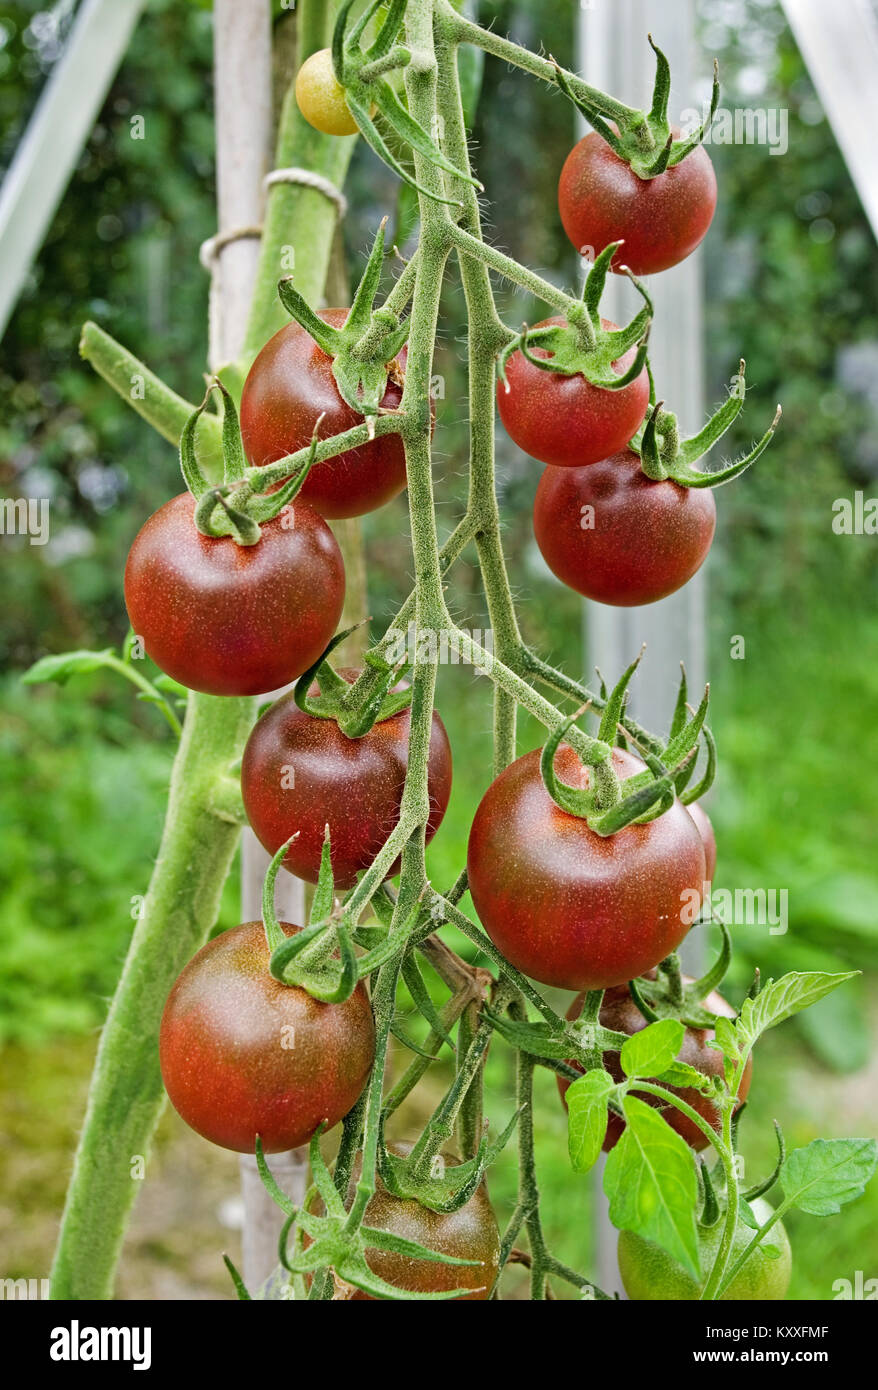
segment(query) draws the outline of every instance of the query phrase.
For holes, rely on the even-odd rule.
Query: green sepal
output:
[[[332,872],[330,831],[327,824],[321,854],[321,863],[308,926],[293,936],[286,936],[277,920],[274,907],[274,886],[277,874],[289,847],[297,837],[298,831],[281,847],[271,861],[264,883],[262,905],[264,926],[271,955],[269,968],[273,976],[285,985],[301,987],[321,1002],[341,1003],[351,996],[359,980],[359,963],[349,925],[344,917],[334,922],[329,922],[334,906],[334,881]],[[299,969],[292,964],[307,948],[320,942],[319,963]],[[337,945],[341,964],[333,960],[331,953]]]
[[[366,59],[371,62],[389,53],[401,30],[407,6],[408,0],[389,0],[383,22],[374,40],[366,52]],[[353,42],[360,37],[372,12],[380,7],[380,3],[371,6],[352,32],[350,37]]]
[[[460,169],[446,157],[433,139],[401,102],[390,84],[382,80],[374,84],[376,91],[372,92],[373,83],[363,90],[370,94],[384,117],[405,143],[444,172],[469,184],[482,192],[484,187],[479,180],[469,173]],[[454,200],[436,199],[443,202]],[[429,196],[436,197],[427,190]]]
[[[309,925],[325,922],[332,914],[335,900],[335,890],[331,859],[331,840],[329,824],[326,824],[318,876],[318,881],[313,897],[309,919]]]
[[[378,414],[387,388],[389,365],[394,363],[407,340],[409,331],[408,322],[400,323],[397,315],[390,310],[373,308],[379,287],[385,253],[386,217],[381,222],[345,323],[340,328],[328,324],[313,310],[292,283],[292,277],[283,278],[278,285],[279,298],[286,309],[332,360],[333,375],[341,396],[352,409],[367,418]]]
[[[682,791],[678,788],[683,804],[688,805],[700,799],[711,787],[715,779],[717,764],[717,752],[715,740],[711,730],[708,725],[704,724],[701,731],[701,735],[707,752],[707,759],[704,772],[696,786]]]
[[[369,109],[369,103],[372,99],[370,89],[363,87],[366,98],[365,103],[359,99],[350,88],[346,88],[346,99],[348,107],[363,138],[377,156],[386,164],[405,182],[409,184],[419,193],[437,202],[452,206],[459,207],[459,200],[441,197],[416,181],[393,155],[372,119]]]
[[[422,1294],[398,1288],[375,1275],[366,1262],[365,1255],[368,1249],[380,1249],[401,1255],[405,1258],[458,1266],[476,1266],[479,1262],[448,1256],[388,1232],[365,1226],[349,1230],[347,1213],[321,1153],[319,1141],[322,1125],[311,1140],[309,1152],[315,1187],[324,1204],[325,1214],[318,1215],[303,1208],[296,1212],[278,1188],[263,1161],[260,1172],[266,1188],[288,1217],[294,1213],[297,1224],[313,1242],[285,1263],[291,1273],[301,1275],[331,1268],[339,1279],[377,1298],[391,1300],[432,1301],[456,1298],[471,1292],[460,1288],[445,1292]]]
[[[272,858],[263,882],[262,897],[262,920],[269,952],[273,953],[289,939],[282,930],[276,914],[274,902],[274,891],[278,872],[291,845],[298,837],[298,830],[281,846]]]
[[[328,1003],[342,1003],[350,997],[357,985],[359,977],[359,963],[348,923],[342,918],[335,923],[315,922],[292,937],[288,937],[271,953],[270,968],[272,975],[282,983],[289,985],[297,985],[317,1000]],[[328,948],[337,944],[341,962],[329,961],[317,968],[295,969],[294,964],[297,957],[325,934],[324,955],[328,954]]]
[[[641,661],[644,648],[625,671],[609,697],[602,715],[597,735],[598,739],[611,746],[615,743],[618,727],[621,722],[626,701],[626,694],[628,686]]]
[[[518,1121],[520,1113],[516,1112],[496,1141],[489,1144],[485,1133],[481,1137],[477,1153],[473,1158],[455,1165],[444,1165],[444,1175],[425,1178],[415,1175],[411,1157],[399,1156],[387,1150],[383,1144],[379,1146],[378,1167],[382,1181],[392,1195],[404,1200],[416,1200],[433,1212],[447,1214],[460,1209],[471,1199],[482,1181],[486,1170],[493,1163],[508,1141]]]
[[[595,792],[582,787],[577,788],[564,783],[557,775],[554,768],[554,760],[558,747],[569,730],[575,723],[579,714],[578,710],[562,722],[555,731],[550,734],[542,750],[540,765],[541,776],[547,792],[556,805],[570,814],[586,819],[596,808]],[[609,765],[612,755],[612,747],[601,741],[589,739],[588,750],[581,760],[584,766],[594,767],[599,762]]]
[[[246,464],[237,410],[233,398],[221,379],[217,375],[210,385],[220,391],[223,405],[222,442],[224,473],[224,484],[229,485],[239,482],[243,477]]]
[[[613,391],[622,389],[638,378],[646,364],[648,332],[652,317],[652,302],[644,286],[635,276],[630,277],[644,300],[644,306],[624,329],[603,329],[598,307],[612,256],[622,243],[616,242],[607,247],[596,259],[585,282],[582,301],[568,310],[566,322],[530,329],[526,326],[506,344],[498,359],[498,377],[509,391],[506,368],[511,353],[518,351],[538,369],[568,376],[580,375],[593,386]],[[623,373],[615,373],[612,365],[635,345],[639,347],[633,362]],[[535,357],[531,351],[534,346],[547,353],[549,357]]]
[[[648,40],[656,57],[656,71],[651,105],[648,112],[625,106],[597,90],[578,83],[575,91],[565,74],[555,65],[555,79],[562,92],[571,100],[618,157],[641,179],[648,180],[677,165],[702,142],[713,121],[719,101],[718,64],[714,62],[712,98],[708,115],[695,132],[687,138],[675,138],[668,119],[668,103],[671,81],[668,60],[649,34]]]
[[[700,431],[688,439],[680,440],[676,415],[664,410],[664,401],[652,401],[643,425],[628,447],[640,457],[642,472],[653,481],[668,479],[683,487],[712,488],[725,484],[741,474],[757,460],[769,445],[781,419],[782,411],[779,405],[771,425],[750,451],[731,463],[727,463],[712,471],[699,470],[693,466],[709,452],[728,430],[742,410],[746,394],[746,362],[741,358],[738,372],[728,396]]]
[[[208,489],[195,504],[194,521],[197,531],[210,538],[232,538],[238,545],[249,546],[257,544],[260,538],[260,529],[258,524],[244,512],[228,503],[225,496],[225,485]],[[219,523],[213,519],[217,510],[224,514]]]
[[[773,1171],[766,1179],[747,1190],[743,1195],[746,1202],[751,1202],[768,1193],[780,1178],[782,1168],[786,1158],[786,1145],[781,1127],[777,1120],[774,1120],[775,1135],[778,1149],[778,1157]]]
[[[252,1301],[251,1296],[239,1272],[230,1257],[224,1251],[222,1257],[234,1284],[237,1296],[240,1301]]]
[[[720,90],[718,62],[714,59],[711,101],[708,113],[705,119],[691,136],[684,140],[675,140],[672,145],[668,166],[672,168],[678,164],[701,143],[712,126],[719,103]]]
[[[722,945],[716,961],[700,979],[681,986],[680,997],[676,998],[666,976],[660,970],[655,980],[639,977],[629,983],[629,991],[644,1017],[650,1022],[660,1019],[675,1018],[693,1028],[706,1029],[714,1028],[718,1017],[704,1007],[703,1000],[720,984],[726,973],[731,960],[731,938],[726,924],[719,922],[722,938]]]
[[[335,672],[328,659],[333,650],[348,638],[361,624],[356,624],[334,636],[318,660],[300,676],[295,685],[293,693],[296,705],[305,712],[319,718],[335,718],[342,694],[350,688],[347,682]],[[310,694],[310,687],[315,681],[320,685],[320,692],[316,697]]]
[[[204,495],[210,485],[202,472],[198,462],[195,447],[195,436],[198,423],[210,400],[213,390],[209,385],[202,401],[188,418],[181,432],[179,454],[181,470],[187,489],[197,501]]]
[[[300,677],[294,688],[294,699],[299,708],[314,717],[335,719],[343,733],[350,738],[358,738],[369,732],[374,725],[407,709],[411,705],[412,692],[410,687],[400,691],[392,691],[391,686],[396,683],[399,671],[383,663],[384,676],[363,707],[349,708],[349,702],[352,686],[335,672],[328,660],[330,653],[362,624],[356,624],[333,638],[317,662]],[[315,681],[320,685],[320,693],[315,696],[310,694],[310,686]]]
[[[698,1225],[708,1230],[715,1226],[719,1220],[721,1212],[710,1169],[702,1158],[698,1165],[700,1183],[703,1190],[703,1199],[702,1210],[698,1220]]]

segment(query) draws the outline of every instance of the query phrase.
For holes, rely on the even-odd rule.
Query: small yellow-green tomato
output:
[[[698,1301],[718,1250],[723,1232],[723,1224],[721,1220],[711,1227],[699,1229],[699,1261],[703,1277],[697,1282],[661,1247],[630,1231],[621,1231],[618,1243],[619,1266],[625,1291],[632,1301]],[[766,1236],[765,1245],[774,1247],[775,1257],[768,1256],[763,1245],[757,1247],[721,1297],[721,1301],[781,1301],[785,1299],[791,1278],[792,1259],[789,1241],[783,1225],[778,1222]],[[749,1245],[754,1231],[740,1220],[733,1241],[730,1268]],[[756,1219],[763,1224],[773,1212],[770,1205],[762,1199],[756,1199],[751,1204]]]
[[[298,71],[295,84],[295,92],[297,103],[302,114],[312,127],[323,133],[338,136],[356,134],[358,129],[347,103],[344,89],[335,77],[331,52],[328,48],[319,51],[308,58]]]

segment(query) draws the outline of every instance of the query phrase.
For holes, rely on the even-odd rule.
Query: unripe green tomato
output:
[[[296,77],[295,92],[297,103],[302,114],[311,126],[323,133],[338,136],[357,134],[358,128],[346,101],[344,89],[335,77],[331,52],[328,48],[316,52],[303,63]]]
[[[618,1260],[624,1288],[630,1299],[636,1301],[693,1301],[698,1299],[710,1273],[722,1236],[724,1217],[713,1226],[699,1231],[699,1260],[702,1276],[697,1283],[670,1254],[654,1243],[633,1232],[621,1231],[618,1243]],[[722,1295],[721,1301],[783,1301],[790,1284],[792,1261],[790,1244],[782,1223],[778,1222],[769,1231],[762,1245],[756,1248],[736,1277]],[[733,1266],[754,1235],[754,1231],[739,1220],[728,1268]],[[765,1201],[757,1198],[751,1205],[755,1216],[761,1225],[769,1218],[773,1208]],[[776,1247],[780,1253],[774,1260],[765,1253],[765,1245]]]

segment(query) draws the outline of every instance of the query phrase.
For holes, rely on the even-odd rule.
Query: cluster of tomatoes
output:
[[[635,380],[615,391],[592,385],[582,375],[561,375],[541,369],[531,358],[546,355],[537,349],[527,355],[516,351],[498,388],[498,411],[510,437],[527,454],[547,465],[537,489],[532,523],[539,548],[553,573],[576,592],[609,605],[634,606],[662,599],[682,587],[704,562],[714,535],[717,513],[712,491],[646,477],[638,454],[628,447],[642,425],[650,403],[650,386],[646,366]],[[680,163],[651,179],[641,179],[594,133],[582,139],[567,158],[559,182],[559,206],[563,225],[576,250],[593,260],[616,241],[622,243],[613,260],[614,271],[626,267],[633,275],[648,275],[677,265],[700,244],[715,212],[717,189],[710,157],[701,145]],[[620,376],[633,365],[633,349],[613,365]],[[554,318],[536,325],[537,330],[564,320]],[[606,331],[616,327],[603,320]]]
[[[704,811],[676,802],[659,817],[603,838],[549,796],[536,751],[514,761],[487,789],[473,821],[466,860],[470,890],[481,923],[509,961],[534,980],[576,992],[575,1018],[585,991],[606,990],[601,1023],[630,1035],[646,1025],[627,990],[627,981],[654,970],[686,934],[680,903],[701,891],[713,872],[716,846]],[[391,433],[312,467],[294,504],[264,526],[255,546],[204,535],[194,525],[194,499],[186,492],[150,518],[132,547],[126,571],[126,600],[133,628],[163,671],[192,689],[220,696],[273,693],[313,667],[335,633],[345,593],[342,557],[326,520],[365,514],[399,494],[407,483],[403,443]],[[195,1130],[222,1147],[252,1153],[258,1135],[266,1153],[298,1147],[341,1120],[363,1092],[375,1057],[375,1031],[369,997],[362,982],[343,1003],[326,1003],[271,976],[264,924],[251,921],[212,939],[186,966],[168,998],[160,1034],[161,1072],[174,1107]],[[711,496],[646,478],[626,446],[643,421],[650,397],[646,371],[617,392],[541,369],[519,350],[510,359],[498,406],[507,431],[522,448],[548,465],[537,495],[536,534],[552,568],[573,587],[609,602],[634,603],[660,597],[685,582],[706,554],[713,531]],[[335,886],[346,891],[370,864],[398,821],[408,759],[410,711],[395,712],[358,738],[348,738],[333,719],[309,713],[287,692],[268,708],[252,730],[242,762],[243,800],[250,824],[273,855],[297,832],[283,862],[298,877],[316,884],[328,825]],[[561,178],[561,217],[575,244],[601,248],[624,237],[627,264],[640,272],[662,269],[688,255],[707,230],[716,196],[710,162],[702,150],[653,180],[641,181],[594,135],[571,153]],[[297,323],[275,334],[256,359],[245,384],[239,413],[244,454],[261,467],[362,422],[335,386],[331,359]],[[474,1270],[375,1254],[375,1270],[402,1289],[472,1288],[468,1298],[488,1298],[501,1250],[496,1222],[482,1188],[460,1211],[443,1215],[390,1195],[380,1184],[366,1214],[368,1222],[447,1254],[480,1260]],[[443,820],[451,789],[451,751],[442,720],[434,713],[429,756],[430,838]],[[682,1059],[710,1075],[722,1064],[706,1030],[689,1029]],[[589,773],[564,744],[554,756],[558,778],[587,787]],[[390,365],[384,408],[399,406],[405,370],[405,351]],[[620,779],[644,771],[644,763],[620,747],[612,755]],[[583,506],[599,506],[603,525],[590,534],[578,525]],[[695,1148],[705,1137],[683,1119],[670,1120]],[[715,1116],[702,1095],[682,1094],[713,1122]],[[324,310],[324,321],[341,327],[348,310]],[[605,1147],[617,1142],[623,1121],[615,1117]],[[717,995],[707,1008],[731,1012]]]

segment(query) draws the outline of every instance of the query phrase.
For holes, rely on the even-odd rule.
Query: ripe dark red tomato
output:
[[[325,416],[318,432],[321,440],[363,424],[363,418],[342,399],[332,373],[332,360],[300,325],[292,321],[274,335],[257,356],[245,381],[239,418],[245,454],[253,466],[268,464],[309,445],[320,414]],[[359,516],[376,509],[398,495],[406,486],[405,452],[400,437],[394,434],[382,437],[313,466],[299,495],[324,516],[332,519]],[[403,348],[391,372],[381,405],[388,410],[400,407],[407,349]],[[320,317],[335,328],[345,325],[348,308],[321,310]]]
[[[478,807],[470,833],[467,863],[471,895],[479,917],[495,944],[515,967],[539,982],[573,990],[591,990],[618,985],[652,967],[678,946],[687,931],[688,902],[700,901],[705,874],[705,850],[694,822],[680,801],[649,824],[629,826],[604,839],[590,829],[585,820],[564,811],[552,801],[541,779],[539,750],[517,759],[492,783]],[[562,744],[554,758],[557,775],[571,786],[588,785],[589,778],[573,750]],[[626,751],[613,749],[614,767],[622,777],[643,771],[642,762]]]
[[[592,385],[580,374],[569,376],[535,367],[519,350],[510,356],[506,369],[507,383],[498,382],[497,395],[499,415],[512,441],[528,455],[546,464],[567,468],[596,463],[626,446],[641,425],[649,403],[649,385],[646,367],[634,381],[616,391]],[[623,375],[636,357],[632,348],[613,365],[618,375]],[[532,356],[549,358],[550,354],[536,346],[529,350]],[[535,325],[563,324],[565,319],[555,316]],[[616,325],[602,319],[603,328],[613,330]]]
[[[278,700],[256,723],[245,749],[242,766],[243,799],[249,821],[264,847],[273,855],[296,830],[300,833],[284,859],[285,868],[307,881],[317,882],[325,824],[330,826],[332,866],[337,887],[345,889],[354,885],[357,873],[368,867],[398,821],[408,757],[410,714],[408,709],[380,722],[358,739],[347,738],[334,720],[315,717],[300,710],[291,693]],[[432,808],[427,828],[427,840],[435,834],[448,806],[452,776],[451,752],[445,728],[438,714],[434,713],[430,747],[428,782]],[[341,671],[350,682],[357,672]],[[398,872],[398,860],[388,875]]]
[[[169,995],[162,1019],[159,1044],[163,1081],[175,1109],[198,1134],[227,1149],[253,1153],[257,1134],[266,1152],[279,1152],[306,1144],[323,1122],[330,1128],[341,1120],[361,1094],[374,1060],[375,1032],[369,999],[362,982],[343,1004],[320,1003],[299,987],[283,985],[269,973],[269,953],[262,922],[250,922],[225,932],[208,942],[184,968]],[[286,936],[300,929],[282,922]]]
[[[365,1208],[364,1225],[389,1232],[454,1258],[480,1261],[476,1264],[456,1266],[414,1259],[388,1251],[368,1250],[367,1263],[374,1273],[400,1289],[421,1292],[441,1292],[459,1288],[472,1290],[455,1301],[483,1301],[488,1299],[499,1269],[500,1238],[496,1220],[483,1183],[468,1201],[455,1212],[436,1213],[414,1200],[397,1198],[390,1194],[378,1177],[376,1191]],[[401,1156],[407,1155],[413,1147],[410,1143],[391,1143],[387,1148]],[[351,1301],[373,1301],[372,1296],[360,1290],[352,1290]],[[449,1154],[443,1156],[448,1166],[457,1166],[460,1160]],[[359,1175],[359,1159],[354,1177]]]
[[[711,821],[704,809],[698,802],[693,802],[686,807],[700,832],[705,848],[707,871],[706,879],[708,883],[712,882],[715,872],[717,857],[717,848],[715,835]]]
[[[637,275],[647,275],[669,269],[690,255],[703,239],[713,219],[718,191],[712,161],[703,146],[699,146],[679,164],[649,180],[640,179],[597,133],[592,133],[583,138],[568,155],[559,180],[559,208],[564,229],[575,248],[592,260],[614,241],[625,242],[614,258],[614,270],[625,264]]]
[[[239,546],[230,537],[210,538],[199,534],[194,523],[194,498],[187,492],[170,500],[146,521],[131,547],[125,571],[125,600],[132,628],[141,638],[148,654],[164,672],[191,689],[215,695],[244,696],[270,692],[294,680],[318,659],[336,631],[344,600],[345,578],[341,552],[327,524],[313,509],[298,502],[261,528],[261,538],[254,546]]]
[[[547,468],[539,482],[534,505],[534,530],[539,548],[553,573],[576,592],[600,602],[621,607],[652,603],[680,589],[701,566],[709,550],[716,526],[716,508],[712,490],[685,488],[669,480],[652,481],[643,474],[638,457],[628,450],[586,467],[574,469]]]
[[[625,985],[607,991],[602,1002],[599,1022],[608,1029],[632,1036],[646,1027],[647,1023]],[[715,1036],[714,1030],[687,1027],[677,1059],[709,1077],[723,1076],[723,1054],[707,1045]],[[704,1149],[710,1141],[681,1111],[668,1107],[663,1112],[671,1127],[696,1151]],[[709,1099],[692,1088],[667,1087],[678,1095],[719,1133],[721,1123],[719,1113]],[[704,1001],[704,1007],[720,1017],[735,1018],[735,1011],[719,993],[714,990]],[[603,1148],[606,1153],[615,1145],[625,1127],[625,1121],[611,1111]],[[603,1065],[617,1083],[624,1079],[617,1053],[605,1053]],[[742,1104],[749,1093],[752,1071],[752,1058],[748,1058],[739,1093]],[[566,1018],[573,1020],[579,1016],[584,1002],[584,994],[579,994],[569,1009]],[[658,1098],[639,1092],[638,1097],[650,1105],[661,1107]],[[563,1100],[570,1083],[565,1078],[558,1077],[559,1090]],[[576,1062],[570,1064],[580,1070]]]

